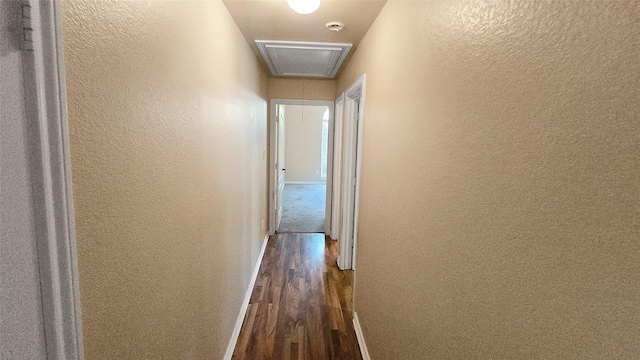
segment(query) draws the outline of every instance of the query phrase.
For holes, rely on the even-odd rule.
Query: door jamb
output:
[[[331,141],[331,129],[333,128],[334,116],[334,101],[316,100],[284,99],[270,99],[270,105],[269,128],[269,203],[269,234],[272,235],[276,233],[275,204],[275,198],[277,189],[275,187],[275,176],[277,176],[277,172],[275,172],[275,153],[278,149],[275,149],[276,121],[276,107],[279,105],[298,105],[325,106],[329,106],[329,134],[327,154],[327,167],[325,213],[325,233],[328,233],[331,225],[327,220],[331,218],[331,205],[333,182],[331,177],[333,165],[333,145]]]
[[[330,238],[336,240],[340,237],[341,221],[340,214],[341,216],[341,175],[342,171],[341,167],[342,141],[342,132],[344,113],[344,94],[340,94],[335,101],[335,109],[334,114],[333,129],[330,129],[332,135],[332,159],[334,166],[332,166],[332,180],[335,185],[333,193],[332,202],[330,230]]]
[[[23,62],[25,77],[25,94],[27,118],[33,131],[28,136],[34,162],[31,166],[35,207],[37,248],[42,298],[47,359],[63,359],[80,360],[84,359],[79,288],[71,173],[70,147],[64,67],[62,33],[58,0],[48,1],[24,0],[23,4],[30,6],[33,35],[33,51],[23,50]]]
[[[362,156],[365,100],[366,74],[362,74],[344,93],[343,141],[342,148],[343,152],[342,185],[342,213],[341,240],[339,248],[338,263],[339,269],[356,269],[356,262],[359,212]],[[354,117],[356,104],[358,108],[358,119]],[[355,178],[348,175],[355,173]],[[356,145],[352,142],[356,138]],[[352,231],[353,237],[348,234]]]

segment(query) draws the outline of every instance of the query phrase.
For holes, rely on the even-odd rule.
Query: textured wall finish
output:
[[[62,5],[79,266],[86,359],[221,359],[228,343],[265,233],[261,229],[261,219],[266,220],[266,142],[267,78],[221,1],[147,1],[63,0]]]
[[[392,1],[385,6],[337,82],[341,92],[363,73],[367,73],[367,86],[355,306],[373,359],[633,359],[640,351],[640,1],[538,1],[458,0],[454,1]]]

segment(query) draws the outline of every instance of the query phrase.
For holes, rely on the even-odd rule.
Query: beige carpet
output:
[[[325,210],[325,199],[326,185],[309,185],[287,184],[284,189],[283,200],[283,215],[277,232],[324,232]]]

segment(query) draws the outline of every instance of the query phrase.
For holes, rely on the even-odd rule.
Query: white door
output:
[[[28,126],[25,102],[25,86],[23,74],[23,58],[20,41],[22,29],[21,14],[21,1],[1,1],[0,6],[0,74],[0,253],[0,359],[46,359],[44,321],[36,238],[35,200],[32,185],[34,179],[31,171],[30,156],[31,148],[27,139],[32,126]]]
[[[349,194],[350,198],[349,201],[352,205],[349,210],[350,212],[349,216],[350,224],[348,224],[349,230],[349,240],[351,244],[352,254],[357,234],[357,195],[358,191],[357,184],[357,172],[359,157],[358,155],[359,147],[358,139],[360,110],[360,98],[354,100],[354,110],[353,119],[354,120],[352,127],[351,139],[352,147],[352,157],[350,160],[351,166],[349,175],[351,179],[355,180],[350,184],[352,193]]]
[[[285,128],[284,105],[276,105],[278,106],[276,118],[277,123],[276,130],[276,167],[277,175],[276,186],[277,190],[276,199],[276,230],[278,229],[282,218],[284,188],[285,184],[285,175],[286,171],[285,164]]]
[[[345,119],[343,132],[344,138],[344,153],[342,175],[342,199],[343,203],[341,229],[342,231],[338,262],[340,269],[353,269],[354,246],[356,237],[356,211],[357,189],[358,133],[359,99],[348,99],[347,104],[347,115]]]
[[[330,229],[330,237],[335,240],[339,238],[341,229],[341,205],[341,191],[340,189],[342,158],[343,149],[342,148],[343,101],[343,95],[340,95],[335,102],[335,113],[332,132],[333,136],[332,138],[333,150],[331,158],[332,158],[332,192],[326,191],[332,195],[332,201]]]

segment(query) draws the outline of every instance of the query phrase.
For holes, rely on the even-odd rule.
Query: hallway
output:
[[[275,359],[279,360],[298,359],[362,359],[352,324],[352,271],[341,271],[336,267],[337,242],[326,238],[324,234],[310,234],[289,233],[273,235],[269,240],[234,354],[232,359]]]
[[[454,359],[635,359],[640,352],[640,181],[640,0],[561,1],[424,1],[348,0],[324,1],[316,13],[300,15],[284,1],[218,0],[187,1],[1,0],[0,65],[2,136],[1,293],[11,297],[0,302],[0,359],[45,359],[49,353],[65,351],[64,360],[211,359],[237,359],[359,359],[389,360]],[[340,263],[356,254],[357,277],[334,268],[336,246],[321,235],[281,234],[273,237],[281,213],[273,183],[316,182],[322,179],[291,179],[293,156],[277,156],[278,103],[325,104],[330,107],[327,132],[328,233],[341,241]],[[352,44],[341,65],[308,77],[270,68],[257,44],[266,40]],[[326,27],[336,20],[346,25],[340,33]],[[311,173],[323,178],[321,155],[313,155],[321,163]],[[288,59],[298,59],[297,50],[286,46]]]

